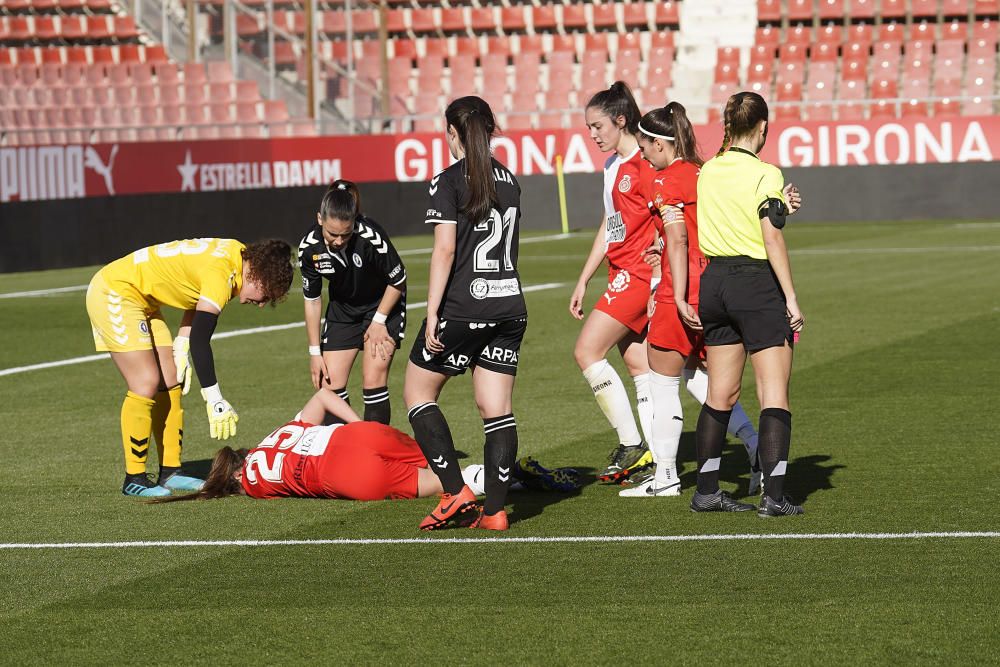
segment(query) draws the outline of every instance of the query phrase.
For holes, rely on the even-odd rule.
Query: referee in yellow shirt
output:
[[[802,514],[803,509],[782,493],[791,435],[788,389],[793,354],[793,336],[802,328],[804,320],[796,299],[788,255],[781,230],[787,217],[801,206],[800,194],[792,184],[785,186],[780,169],[757,158],[767,138],[768,108],[760,94],[742,91],[729,98],[724,114],[725,134],[721,151],[702,167],[697,188],[699,212],[699,246],[710,262],[701,279],[698,320],[681,313],[689,325],[704,328],[709,381],[708,396],[697,423],[696,446],[698,465],[697,490],[690,503],[692,511],[750,511],[756,507],[730,499],[718,486],[720,461],[731,410],[740,395],[743,372],[748,354],[754,370],[760,407],[758,456],[764,473],[764,493],[757,516],[768,517]]]
[[[241,303],[260,305],[277,302],[287,294],[293,277],[290,245],[280,240],[263,241],[246,246],[233,239],[202,238],[176,241],[143,248],[105,266],[91,279],[86,301],[97,351],[107,351],[129,387],[121,408],[121,433],[127,474],[121,491],[126,495],[149,497],[170,495],[171,490],[200,490],[203,481],[179,474],[184,419],[180,396],[190,387],[189,351],[206,400],[211,436],[223,440],[236,433],[237,413],[221,394],[216,378],[210,340],[220,312],[236,296]],[[149,441],[154,434],[157,442],[161,467],[156,485],[145,475]],[[161,312],[161,304],[185,311],[174,342]]]

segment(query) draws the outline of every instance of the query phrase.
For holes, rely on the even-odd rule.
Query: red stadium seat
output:
[[[114,47],[108,46],[94,46],[91,51],[91,59],[93,64],[103,64],[107,65],[114,64],[116,60]]]
[[[562,6],[562,27],[564,30],[585,31],[588,29],[588,23],[584,7],[584,5],[572,4],[566,4]],[[594,7],[595,14],[594,21],[597,26],[597,14],[598,7],[610,7],[612,18],[614,15],[614,5],[600,5]]]
[[[761,62],[753,64],[748,68],[746,82],[748,85],[754,83],[765,83],[769,84],[771,80],[773,71],[773,59],[766,62]]]
[[[876,7],[875,0],[851,0],[850,5],[850,17],[851,21],[867,21],[874,20],[876,11]]]
[[[170,60],[167,55],[165,47],[161,43],[145,46],[144,53],[145,62],[155,64],[162,63],[166,63]]]
[[[467,34],[467,23],[464,14],[463,9],[459,7],[445,7],[440,10],[440,29],[445,34],[459,34],[457,33]]]
[[[510,6],[505,6],[501,7],[501,25],[502,31],[506,33],[515,32],[524,32],[527,27],[524,6],[520,5]]]
[[[755,43],[757,45],[769,45],[777,47],[781,41],[780,28],[765,26],[757,29]]]
[[[967,23],[963,21],[953,21],[943,25],[941,31],[941,39],[948,40],[955,40],[964,42],[968,37],[969,31],[969,27]]]
[[[666,26],[675,27],[679,26],[679,2],[671,0],[666,0],[655,3],[654,23],[657,28],[661,28]]]
[[[857,43],[870,46],[873,41],[873,26],[869,24],[853,24],[847,28],[845,36],[845,44],[849,45]]]
[[[972,23],[972,40],[984,40],[996,42],[1000,39],[1000,21],[985,18]]]
[[[902,42],[904,39],[904,23],[889,22],[882,25],[879,34],[880,41],[887,42]]]
[[[788,29],[785,34],[784,44],[795,44],[806,47],[812,42],[812,31],[811,27],[804,25],[797,25]]]
[[[674,31],[670,30],[659,30],[653,32],[650,36],[650,48],[667,47],[674,48]]]
[[[897,19],[901,20],[905,18],[906,12],[906,0],[881,0],[880,9],[880,13],[883,19]]]
[[[41,16],[36,16],[34,20],[34,39],[41,41],[53,41],[60,38],[60,34],[55,22],[55,17],[43,15]]]
[[[555,9],[554,5],[543,5],[539,6],[532,6],[531,11],[533,32],[545,31],[555,31],[558,25]]]
[[[478,38],[462,37],[457,37],[454,42],[456,55],[470,55],[477,58],[480,55],[479,40]]]
[[[493,7],[469,7],[469,26],[474,33],[495,33],[497,26],[497,20]]]
[[[630,2],[623,5],[623,22],[625,30],[638,29],[645,31],[649,30],[650,23],[647,11],[649,3],[643,2]]]
[[[615,10],[617,6],[615,3],[608,3],[596,4],[591,5],[593,12],[593,24],[595,29],[618,31],[618,18]],[[639,27],[645,26],[648,27],[648,17],[643,16],[645,23],[640,22]],[[645,2],[638,5],[645,12]],[[637,20],[640,17],[635,17],[633,21]]]
[[[721,47],[717,49],[717,58],[716,63],[717,65],[722,64],[738,67],[740,62],[740,49],[733,47]]]
[[[128,14],[124,16],[117,16],[113,17],[113,35],[116,40],[121,41],[128,41],[138,39],[140,33],[137,28],[134,18]]]
[[[123,44],[118,47],[119,61],[121,63],[132,64],[137,64],[144,61],[142,50],[142,47],[138,44]]]
[[[939,4],[939,0],[910,0],[910,14],[914,19],[927,18],[936,19],[938,14]]]
[[[388,9],[386,13],[386,29],[389,34],[394,36],[402,35],[407,33],[406,18],[404,10],[400,9]],[[324,14],[329,13],[324,11]]]
[[[809,53],[811,61],[836,62],[838,55],[838,51],[837,46],[826,43],[817,43],[812,46]]]
[[[551,51],[564,51],[576,54],[576,40],[574,34],[553,34],[551,37]]]
[[[936,37],[935,24],[934,24],[925,20],[913,23],[910,27],[907,41],[922,40],[932,40]]]
[[[844,0],[819,0],[817,13],[821,21],[843,21],[845,17],[846,13],[844,5]]]
[[[813,4],[812,0],[786,0],[787,10],[787,16],[790,22],[800,22],[811,21],[813,17]]]
[[[64,61],[64,48],[51,46],[40,50],[42,65],[48,64],[59,65]]]
[[[806,59],[806,47],[794,42],[790,42],[780,46],[778,59],[782,64],[795,63],[804,63]]]
[[[717,83],[729,83],[735,85],[739,84],[739,76],[738,67],[722,62],[724,63],[717,63],[714,74],[714,81]]]
[[[30,40],[33,35],[31,26],[29,22],[29,17],[15,15],[10,18],[8,33],[7,38],[9,41],[22,42]]]
[[[934,116],[944,116],[957,115],[959,110],[958,100],[954,99],[961,95],[961,82],[957,79],[952,80],[935,80],[933,87],[933,96],[940,99],[934,102]]]
[[[970,3],[966,0],[943,0],[941,3],[941,10],[942,16],[946,18],[951,17],[965,17],[968,13]]]
[[[108,25],[107,17],[103,15],[91,16],[86,17],[86,30],[88,39],[94,41],[99,41],[110,40],[112,34]]]
[[[843,41],[844,33],[842,27],[835,24],[829,23],[819,28],[815,35],[815,43],[822,43],[831,44],[835,46],[839,45]]]
[[[758,23],[780,23],[782,19],[782,5],[781,0],[758,0],[757,4],[758,18]]]
[[[543,43],[540,35],[531,35],[526,34],[518,36],[518,47],[521,52],[528,53],[536,53],[540,54],[544,52]]]

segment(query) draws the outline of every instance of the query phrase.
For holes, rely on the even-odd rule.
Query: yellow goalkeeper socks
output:
[[[181,396],[182,390],[179,385],[166,391],[157,392],[153,414],[152,430],[157,443],[157,448],[161,467],[179,468],[181,464],[181,459],[183,432],[183,410],[181,404]]]
[[[155,401],[127,391],[121,410],[121,430],[125,461],[126,473],[131,475],[144,473],[152,427],[152,417]]]

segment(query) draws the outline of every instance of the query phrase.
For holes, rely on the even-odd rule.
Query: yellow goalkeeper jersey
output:
[[[194,309],[199,299],[204,299],[214,305],[221,311],[228,301],[242,289],[243,262],[241,253],[245,246],[235,239],[202,238],[176,241],[143,248],[107,265],[101,272],[106,281],[131,286],[152,310],[163,304],[184,310]]]

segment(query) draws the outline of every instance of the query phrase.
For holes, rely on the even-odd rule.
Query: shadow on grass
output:
[[[549,506],[579,495],[584,487],[596,481],[596,469],[586,467],[572,466],[578,471],[581,484],[579,488],[569,492],[525,490],[509,492],[508,503],[514,506],[508,518],[512,524],[517,522],[526,520],[539,515]]]
[[[833,489],[832,478],[835,472],[847,466],[840,464],[827,465],[833,458],[829,455],[810,455],[795,458],[789,462],[785,487],[785,491],[796,501],[800,503],[805,502],[810,495],[816,491]],[[745,448],[741,442],[732,442],[727,440],[720,467],[720,481],[738,484],[736,497],[745,497],[749,495],[749,463]],[[697,473],[695,438],[695,432],[687,432],[682,435],[678,452],[679,467],[686,470],[681,475],[682,489],[692,488],[696,485]]]

